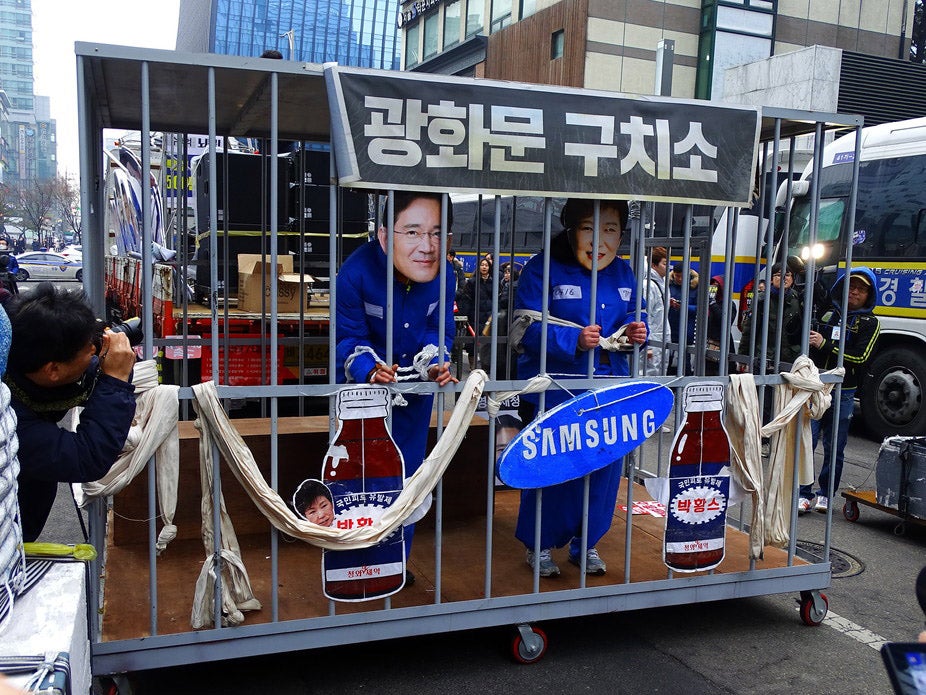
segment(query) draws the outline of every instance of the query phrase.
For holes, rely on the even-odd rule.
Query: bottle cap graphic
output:
[[[337,395],[337,408],[338,418],[342,420],[352,420],[368,418],[385,418],[388,412],[388,404],[389,392],[387,387],[358,385],[352,388],[342,389]]]

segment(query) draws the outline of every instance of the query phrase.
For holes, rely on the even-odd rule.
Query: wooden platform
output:
[[[148,553],[144,543],[112,543],[112,534],[108,548],[104,610],[104,641],[137,638],[149,636]],[[443,525],[441,603],[484,598],[486,519],[480,514],[448,521]],[[158,634],[189,633],[194,586],[205,555],[201,540],[189,538],[175,540],[158,560]],[[321,551],[311,545],[282,536],[279,545],[279,611],[281,620],[328,616],[330,603],[321,594]],[[512,596],[532,593],[533,574],[525,561],[524,547],[513,537],[520,495],[512,489],[495,492],[492,564],[492,596]],[[424,606],[435,603],[435,560],[433,523],[419,523],[408,568],[416,575],[416,583],[391,598],[392,607]],[[664,519],[647,515],[633,515],[631,583],[665,579],[668,573],[661,559]],[[270,531],[238,536],[254,592],[265,608],[246,614],[246,625],[270,621]],[[587,586],[624,583],[625,512],[617,510],[611,530],[597,546],[609,569],[605,577],[587,577]],[[716,572],[737,572],[749,569],[747,535],[728,527],[725,557]],[[567,562],[566,549],[553,552],[563,574],[557,578],[541,579],[540,592],[579,588],[579,569]],[[767,546],[764,560],[756,564],[758,569],[787,566],[787,552]],[[337,603],[336,614],[382,610],[383,600],[360,603]],[[635,485],[634,500],[649,499],[643,487]],[[465,493],[485,496],[484,487]],[[626,498],[626,488],[621,488],[618,505]],[[795,564],[807,564],[796,557]]]

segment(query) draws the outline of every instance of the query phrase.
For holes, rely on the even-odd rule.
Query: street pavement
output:
[[[795,593],[558,620],[540,624],[549,638],[545,658],[529,666],[515,665],[508,656],[512,635],[511,628],[490,628],[204,664],[130,674],[128,683],[134,693],[276,694],[361,692],[436,695],[476,693],[678,693],[747,695],[752,693],[885,694],[892,691],[877,648],[882,641],[913,641],[925,622],[914,595],[916,573],[926,562],[926,527],[908,523],[902,536],[897,534],[899,518],[865,506],[857,523],[845,521],[839,504],[834,510],[832,547],[857,561],[855,576],[835,577],[826,592],[831,610],[820,627],[806,627],[800,620]],[[843,486],[874,489],[874,470],[879,444],[853,433],[847,447]],[[76,513],[64,485],[43,539],[71,543],[79,538]],[[811,513],[799,518],[798,539],[823,544],[826,515]]]

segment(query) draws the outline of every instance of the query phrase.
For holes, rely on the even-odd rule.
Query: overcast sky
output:
[[[32,0],[35,94],[51,97],[51,114],[57,123],[58,174],[77,174],[79,169],[77,121],[75,41],[84,41],[136,47],[174,49],[176,40],[179,0]]]

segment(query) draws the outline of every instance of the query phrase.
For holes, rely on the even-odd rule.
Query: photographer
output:
[[[87,482],[99,479],[109,470],[122,449],[135,412],[134,386],[130,383],[136,356],[125,333],[102,332],[84,293],[61,290],[44,281],[30,295],[17,295],[6,307],[11,322],[13,335],[5,381],[11,392],[11,402],[18,419],[19,457],[21,468],[18,478],[20,504],[24,541],[35,541],[42,531],[53,504],[59,482]],[[56,425],[72,407],[83,406],[79,424],[73,433]]]

